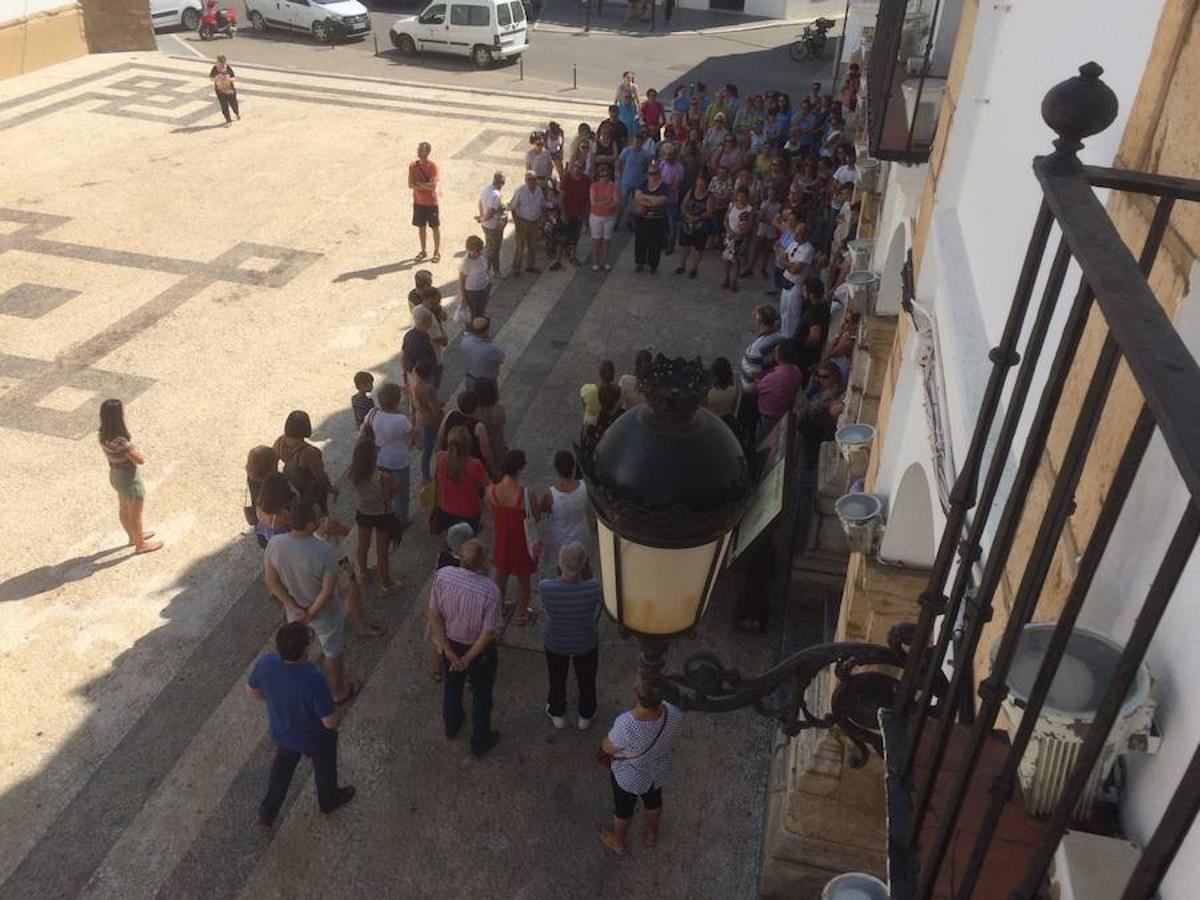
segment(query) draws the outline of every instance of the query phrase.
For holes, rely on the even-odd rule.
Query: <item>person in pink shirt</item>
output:
[[[762,441],[781,418],[791,410],[803,382],[803,372],[796,364],[794,347],[790,341],[782,341],[775,346],[775,366],[754,384],[759,415],[756,433],[756,442]]]

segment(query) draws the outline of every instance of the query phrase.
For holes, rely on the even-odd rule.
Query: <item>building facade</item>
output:
[[[1113,124],[1083,140],[1083,164],[1200,180],[1195,104],[1200,87],[1200,12],[1196,0],[1150,0],[1135,7],[1114,0],[984,3],[974,0],[851,0],[846,62],[861,62],[867,79],[865,113],[858,121],[860,154],[883,159],[879,193],[862,196],[861,236],[875,240],[871,267],[881,278],[860,351],[870,368],[856,420],[873,423],[877,430],[862,488],[884,502],[882,533],[873,552],[850,556],[837,637],[882,642],[893,625],[917,620],[927,574],[934,565],[991,377],[1043,196],[1031,162],[1054,149],[1040,104],[1046,91],[1092,60],[1118,100]],[[983,573],[1002,526],[1000,512],[1020,478],[1018,451],[1036,426],[1034,405],[1023,393],[1015,404],[1011,377],[999,398],[997,422],[1013,410],[1016,428],[976,559],[970,562],[957,636],[969,630],[969,615],[991,615],[967,667],[982,684],[1034,558],[1047,549],[1032,620],[1052,623],[1062,614],[1136,425],[1143,393],[1125,361],[1118,367],[1071,497],[1070,512],[1051,548],[1041,546],[1060,476],[1071,462],[1073,431],[1094,382],[1109,330],[1099,309],[1093,308],[1073,359],[993,591]],[[1190,555],[1145,658],[1154,682],[1157,752],[1124,754],[1112,789],[1119,798],[1115,830],[1141,849],[1150,841],[1200,741],[1200,713],[1187,695],[1200,666],[1188,641],[1197,631],[1200,564]],[[1191,496],[1159,428],[1150,443],[1079,613],[1078,623],[1125,645]],[[896,876],[884,860],[887,847],[863,793],[871,786],[883,803],[883,764],[872,760],[864,775],[850,772],[828,739],[801,742],[792,755],[788,794],[793,804],[842,805],[872,842],[845,841],[844,866]],[[1200,357],[1200,302],[1193,287],[1200,241],[1200,205],[1185,200],[1173,206],[1146,281],[1191,357]],[[1135,259],[1151,233],[1157,207],[1152,196],[1102,188],[1096,193]],[[1186,838],[1161,886],[1163,897],[1191,897],[1200,868],[1200,837]],[[1033,370],[1031,398],[1051,379],[1056,354],[1051,349]],[[1047,347],[1069,326],[1070,304],[1063,302],[1049,321]],[[1061,281],[1062,297],[1076,296],[1081,268],[1071,260]],[[1054,267],[1042,265],[1030,293],[1041,298]],[[838,850],[827,849],[819,869],[834,869]],[[1056,223],[1047,232],[1048,247],[1056,248],[1061,233]],[[962,536],[966,539],[975,510],[969,510]]]
[[[0,0],[0,79],[32,71],[93,52],[105,52],[155,49],[155,43],[147,0],[82,0],[65,3],[61,0]]]

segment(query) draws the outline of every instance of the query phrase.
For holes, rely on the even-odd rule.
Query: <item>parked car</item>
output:
[[[419,15],[403,17],[393,24],[390,34],[393,45],[403,53],[410,54],[419,51],[437,52],[470,57],[476,65],[482,68],[504,59],[512,59],[527,51],[529,44],[526,12],[521,0],[433,0]]]
[[[200,22],[202,7],[202,0],[150,0],[150,10],[153,28],[157,30],[163,28],[179,26],[188,31],[196,32]]]
[[[368,9],[356,0],[245,0],[249,21],[255,31],[262,32],[272,28],[309,33],[319,42],[354,36],[364,35],[370,32],[371,26]]]

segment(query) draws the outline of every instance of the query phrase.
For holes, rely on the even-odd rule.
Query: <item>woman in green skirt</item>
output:
[[[144,531],[142,519],[145,491],[137,469],[146,459],[134,446],[124,420],[123,403],[118,399],[108,399],[100,407],[99,441],[109,463],[110,482],[118,495],[120,521],[129,539],[128,546],[134,546],[136,554],[153,552],[163,547],[162,542],[151,540],[155,533]]]

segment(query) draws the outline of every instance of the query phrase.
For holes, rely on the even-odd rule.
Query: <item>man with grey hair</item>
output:
[[[508,221],[501,195],[506,179],[502,172],[496,171],[493,176],[492,182],[482,190],[479,200],[479,213],[476,217],[484,232],[485,254],[488,265],[488,274],[495,278],[501,278],[500,263],[500,250],[502,245],[504,229]]]
[[[588,554],[579,542],[571,542],[562,547],[558,556],[559,577],[541,581],[540,594],[546,617],[544,632],[544,646],[549,678],[549,688],[546,713],[555,728],[563,729],[566,723],[566,679],[573,663],[579,694],[577,728],[585,731],[591,724],[597,710],[596,683],[599,638],[597,624],[601,599],[601,589],[598,580],[584,577],[588,562]]]
[[[535,273],[541,272],[536,266],[536,252],[543,213],[544,195],[535,172],[528,170],[525,174],[524,184],[515,191],[508,205],[514,216],[515,230],[512,276],[519,275],[523,265],[526,272]]]

